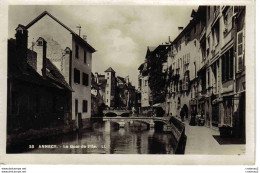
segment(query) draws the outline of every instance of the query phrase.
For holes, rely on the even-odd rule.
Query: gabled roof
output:
[[[157,47],[152,46],[148,46],[147,49],[146,55],[145,58],[147,59],[149,56]]]
[[[105,71],[103,72],[114,72],[115,74],[115,71],[110,67]]]
[[[41,19],[46,15],[47,15],[63,27],[67,30],[74,36],[75,36],[75,38],[86,46],[92,53],[96,51],[93,47],[89,44],[77,34],[72,30],[56,18],[49,13],[50,12],[45,11],[42,13],[28,24],[24,27],[27,29],[28,29],[37,22]]]

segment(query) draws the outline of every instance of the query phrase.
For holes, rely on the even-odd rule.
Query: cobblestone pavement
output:
[[[237,145],[233,144],[225,145],[221,145],[216,141],[212,135],[219,135],[219,131],[203,126],[190,126],[188,122],[189,121],[185,121],[185,133],[187,137],[187,141],[186,145],[185,154],[211,154],[231,155],[229,154],[236,155],[245,154],[245,145],[241,145],[241,144]]]

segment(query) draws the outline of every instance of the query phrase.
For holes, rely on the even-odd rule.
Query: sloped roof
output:
[[[122,83],[126,83],[125,78],[118,76],[117,75],[117,79],[121,81]]]
[[[56,18],[49,13],[50,12],[45,11],[42,13],[33,20],[28,24],[24,27],[27,29],[28,29],[37,22],[41,19],[46,15],[47,15],[55,21],[62,26],[67,30],[74,36],[75,36],[76,40],[77,40],[87,47],[92,53],[96,51],[93,47],[89,44],[77,34],[72,30]]]
[[[56,82],[57,82],[62,85],[62,86],[67,88],[69,90],[73,91],[72,89],[66,81],[64,77],[56,66],[47,58],[46,59],[46,67],[49,71],[50,72],[46,71],[47,78],[48,77]]]
[[[93,80],[92,80],[91,84],[91,88],[93,88],[97,90],[99,89],[99,87],[97,83]]]
[[[46,63],[46,67],[49,71],[48,73],[46,70],[46,79],[43,78],[31,65],[27,63],[26,69],[21,68],[19,64],[15,60],[17,57],[17,55],[15,47],[15,42],[13,38],[12,41],[8,43],[8,78],[11,79],[20,80],[31,83],[35,85],[60,89],[66,90],[73,91],[69,85],[67,83],[64,78],[56,67],[56,66],[51,63],[49,59],[47,59]]]
[[[114,72],[115,74],[115,72],[110,66],[108,69],[103,72]]]
[[[144,67],[144,63],[142,63],[138,68],[138,70],[142,70]]]
[[[127,88],[126,84],[118,84],[118,88],[123,89],[123,88]]]

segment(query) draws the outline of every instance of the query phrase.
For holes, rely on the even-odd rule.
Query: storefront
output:
[[[220,123],[221,119],[220,121],[220,115],[219,117],[220,113],[220,102],[224,101],[223,100],[223,98],[217,98],[213,100],[212,103],[212,126],[214,127],[218,127]]]

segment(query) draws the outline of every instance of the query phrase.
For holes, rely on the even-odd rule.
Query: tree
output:
[[[168,45],[160,45],[152,52],[151,52],[149,57],[148,58],[148,62],[149,86],[150,87],[153,99],[153,104],[165,102],[166,94],[166,78],[167,73],[163,73],[162,68],[163,70],[163,63],[166,62],[167,54],[167,49]]]

